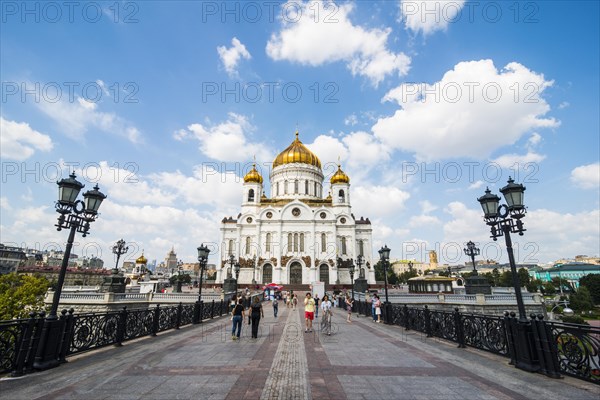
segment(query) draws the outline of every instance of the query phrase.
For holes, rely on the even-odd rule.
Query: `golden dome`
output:
[[[282,152],[274,159],[272,166],[274,168],[281,165],[293,163],[299,163],[308,164],[316,167],[321,168],[321,163],[318,157],[307,148],[298,138],[299,134],[296,130],[296,139]]]
[[[256,170],[255,165],[254,163],[252,168],[243,178],[245,183],[252,182],[260,183],[261,184],[263,183],[263,179],[259,172]]]
[[[331,177],[330,182],[332,184],[340,183],[344,183],[348,184],[350,183],[350,179],[346,173],[341,170],[341,167],[338,163],[338,169],[335,174]]]
[[[144,256],[142,252],[142,255],[138,258],[136,260],[136,264],[145,264],[143,265],[147,264],[147,260]]]

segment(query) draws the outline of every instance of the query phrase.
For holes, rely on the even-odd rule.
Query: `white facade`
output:
[[[216,282],[221,284],[231,270],[229,259],[232,253],[241,266],[238,283],[243,284],[259,283],[298,284],[309,284],[316,281],[321,281],[327,284],[350,284],[351,280],[348,268],[351,259],[356,266],[357,255],[363,255],[362,272],[370,285],[375,283],[372,256],[372,229],[368,218],[355,218],[351,212],[349,179],[340,168],[327,184],[332,194],[323,199],[323,194],[328,188],[324,186],[320,161],[296,137],[295,141],[275,159],[270,177],[271,199],[264,195],[262,177],[254,167],[244,178],[244,187],[241,211],[237,218],[224,218],[221,227],[221,265],[217,266]],[[342,266],[338,268],[337,258],[342,259]],[[358,266],[354,278],[359,278]]]

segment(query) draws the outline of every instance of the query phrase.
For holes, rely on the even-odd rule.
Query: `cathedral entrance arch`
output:
[[[289,283],[292,284],[302,284],[302,265],[298,262],[293,262],[290,266],[290,278]]]
[[[262,271],[262,280],[263,284],[266,284],[271,283],[273,278],[272,273],[273,272],[271,264],[268,263],[263,266]]]
[[[319,268],[319,280],[327,285],[329,284],[329,266],[326,264],[321,264]]]

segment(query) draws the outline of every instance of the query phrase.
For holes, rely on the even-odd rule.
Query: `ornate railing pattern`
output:
[[[208,302],[164,307],[159,306],[143,309],[128,310],[125,306],[122,311],[73,315],[73,308],[69,312],[63,310],[61,320],[59,361],[63,362],[66,356],[99,348],[110,345],[119,345],[123,342],[145,336],[152,336],[164,331],[195,323],[227,314],[229,310],[227,301]],[[33,312],[27,320],[0,321],[0,373],[12,372],[13,377],[33,371],[34,362],[37,354],[41,335],[44,326],[45,314],[37,315]]]
[[[551,333],[558,355],[558,362],[560,367],[560,371],[565,374],[600,384],[600,328],[565,323],[545,322]]]
[[[384,323],[401,326],[408,330],[413,330],[425,333],[429,337],[437,337],[456,342],[459,347],[472,347],[507,357],[512,357],[509,341],[508,329],[516,321],[515,315],[506,313],[504,317],[461,313],[457,307],[454,312],[428,310],[428,305],[421,308],[408,307],[407,305],[389,304],[383,311]],[[600,328],[583,325],[550,322],[544,321],[542,315],[532,315],[530,322],[532,339],[535,343],[533,347],[540,364],[540,372],[552,377],[558,377],[560,373],[595,383],[600,385]],[[354,311],[361,315],[371,317],[371,303],[359,300],[354,302]],[[345,302],[341,299],[339,306],[345,309]]]

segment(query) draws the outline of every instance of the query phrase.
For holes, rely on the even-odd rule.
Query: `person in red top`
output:
[[[305,332],[312,332],[312,322],[314,318],[315,305],[315,301],[311,296],[311,294],[309,291],[306,295],[304,302],[305,308],[305,317],[306,327]]]

